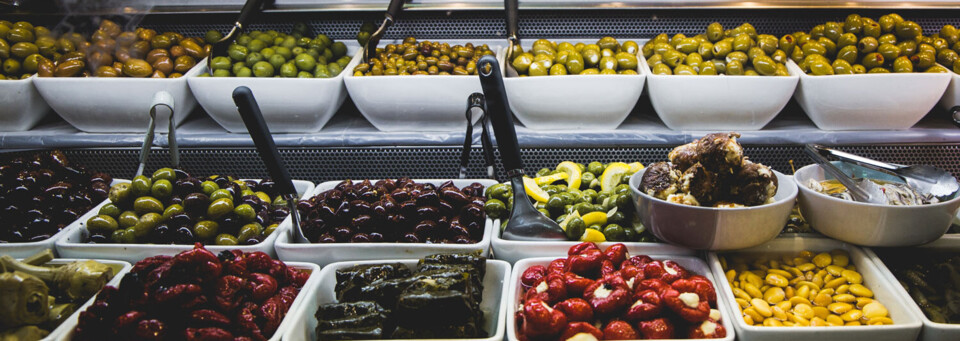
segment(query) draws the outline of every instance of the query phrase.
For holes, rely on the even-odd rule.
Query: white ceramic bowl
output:
[[[32,255],[45,249],[49,249],[57,254],[55,246],[56,241],[72,233],[79,228],[78,222],[84,222],[97,214],[102,206],[109,202],[108,198],[92,208],[83,214],[75,221],[71,223],[49,238],[41,241],[34,242],[12,243],[0,243],[0,255],[9,255],[16,258],[24,258]],[[114,179],[111,185],[131,182],[128,180]],[[95,256],[90,258],[100,258]],[[77,258],[85,258],[83,257],[74,257]]]
[[[844,341],[855,340],[890,341],[915,340],[920,330],[921,324],[919,319],[909,307],[912,302],[908,297],[900,295],[894,287],[899,286],[896,282],[887,281],[882,275],[880,270],[873,261],[858,247],[825,238],[779,238],[757,247],[735,252],[739,254],[756,255],[780,255],[789,254],[794,255],[803,250],[818,252],[826,252],[836,249],[843,249],[850,254],[850,263],[856,266],[857,270],[863,277],[863,284],[874,293],[874,297],[886,307],[894,324],[881,326],[807,327],[781,327],[749,326],[743,321],[740,307],[736,304],[728,305],[730,315],[736,316],[734,326],[740,339],[744,340],[773,341]],[[725,278],[717,253],[711,252],[708,261],[716,278]],[[729,302],[736,302],[729,282],[721,280],[717,296],[723,296]]]
[[[702,275],[714,283],[714,288],[717,292],[717,307],[721,314],[721,323],[726,331],[726,337],[712,340],[734,340],[735,336],[732,319],[738,319],[740,315],[731,315],[728,302],[734,302],[719,294],[720,289],[716,278],[726,278],[724,277],[716,277],[711,271],[709,266],[701,259],[690,256],[677,256],[673,255],[667,256],[649,254],[651,258],[658,260],[672,260],[681,266],[695,274]],[[524,293],[519,277],[530,267],[538,265],[546,266],[559,257],[542,257],[524,259],[517,262],[510,278],[508,295],[508,303],[510,308],[507,312],[507,341],[518,341],[515,315],[520,303],[520,299]],[[630,254],[644,254],[631,251]],[[558,256],[566,259],[566,254]],[[674,340],[683,340],[687,338],[673,339]]]
[[[934,106],[941,97],[950,82],[951,74],[945,73],[907,73],[818,76],[806,75],[793,61],[788,61],[787,67],[792,74],[799,74],[800,80],[795,95],[797,101],[817,127],[823,130],[881,130],[908,129],[922,119]]]
[[[482,249],[482,256],[489,256],[491,235],[494,231],[490,219],[486,219],[483,238],[475,244],[437,244],[415,243],[312,243],[308,244],[291,242],[290,233],[293,223],[286,220],[278,229],[279,234],[275,244],[276,251],[280,259],[286,261],[295,261],[316,263],[325,266],[333,262],[402,258],[416,258],[438,253],[470,252]],[[454,185],[461,188],[476,182],[482,184],[485,188],[497,184],[495,180],[481,179],[455,179]],[[308,199],[325,191],[335,188],[341,181],[327,181],[316,186],[312,192],[305,195],[303,199]],[[414,179],[415,182],[438,185],[448,180],[436,179]]]
[[[336,303],[335,288],[337,283],[336,270],[360,264],[402,263],[415,269],[418,259],[397,259],[389,257],[382,260],[373,260],[349,262],[338,262],[324,266],[320,273],[318,288],[301,306],[295,317],[300,323],[291,326],[282,337],[284,341],[294,341],[317,340],[315,332],[317,321],[315,314],[320,305],[332,303]],[[456,339],[475,341],[499,341],[504,339],[504,316],[508,310],[507,291],[508,286],[505,282],[510,275],[512,269],[508,263],[497,260],[487,260],[483,284],[484,288],[480,308],[484,313],[484,329],[490,337],[471,339]],[[447,339],[433,339],[443,341]]]
[[[70,230],[55,241],[57,252],[65,257],[76,258],[97,258],[122,260],[134,263],[145,258],[158,255],[168,255],[172,256],[184,251],[194,249],[194,245],[150,244],[117,244],[111,243],[95,244],[87,242],[89,234],[85,226],[89,217],[95,215],[97,211],[93,211],[88,215],[76,221],[65,229]],[[273,257],[276,257],[273,245],[281,231],[280,227],[259,244],[251,245],[220,246],[216,245],[205,245],[207,249],[214,253],[226,250],[240,250],[244,252],[262,251]],[[314,185],[308,181],[294,180],[294,185],[299,195],[303,196],[313,190]],[[289,216],[282,221],[281,225],[290,221]]]
[[[247,129],[238,115],[237,108],[232,98],[232,91],[239,86],[247,86],[253,91],[268,127],[272,133],[306,133],[319,131],[333,117],[344,101],[347,95],[343,80],[344,74],[350,72],[358,62],[357,54],[337,77],[323,79],[311,78],[267,78],[245,77],[188,77],[187,81],[191,90],[197,101],[215,121],[231,133],[246,133]],[[348,55],[353,55],[360,47],[355,43],[349,43],[348,48]],[[199,74],[206,73],[208,69],[205,63],[201,68]]]
[[[49,105],[67,122],[81,131],[96,133],[141,133],[146,131],[150,119],[149,111],[156,93],[165,91],[173,97],[175,109],[174,118],[174,126],[178,126],[192,111],[196,105],[196,101],[187,86],[187,78],[197,74],[206,61],[202,60],[182,77],[173,79],[131,78],[127,77],[39,77],[34,80],[36,88]],[[169,119],[164,115],[156,120],[156,132],[168,132]]]
[[[356,107],[370,123],[380,131],[462,131],[465,127],[465,113],[468,96],[475,92],[483,92],[478,76],[429,75],[417,76],[370,76],[354,77],[351,67],[344,71],[344,83]],[[422,39],[424,40],[446,42],[452,45],[472,42],[475,46],[486,43],[494,53],[500,50],[504,40],[466,40]],[[381,45],[400,43],[402,40],[382,40]],[[359,58],[362,53],[362,48],[354,59]],[[475,123],[480,117],[474,117]]]
[[[960,75],[955,73],[951,73],[951,80],[944,94],[939,103],[940,107],[949,112],[954,106],[960,106]]]
[[[297,313],[305,302],[311,297],[315,296],[320,284],[320,267],[314,264],[293,262],[285,262],[287,266],[298,270],[309,271],[311,275],[289,308],[287,314],[282,321],[277,330],[268,340],[271,341],[280,341],[287,330],[294,327],[301,319]],[[76,314],[62,324],[61,327],[65,326],[68,328],[64,333],[59,335],[58,340],[63,341],[67,341],[72,340],[74,327],[77,325],[79,312],[85,310],[86,306],[79,310]],[[93,304],[92,300],[87,304]],[[211,249],[212,252],[218,252]]]
[[[775,118],[791,99],[800,77],[794,73],[789,76],[704,76],[658,75],[653,74],[645,60],[641,55],[641,72],[647,75],[647,88],[651,102],[657,114],[671,130],[759,130]]]
[[[96,301],[96,293],[74,311],[75,312],[54,329],[50,333],[46,338],[42,339],[44,341],[58,340],[63,334],[71,333],[75,326],[77,325],[80,312],[85,310]],[[109,286],[117,287],[124,276],[129,272],[132,267],[130,263],[122,261],[93,259],[96,261],[109,266],[114,270],[114,277],[105,284]],[[81,259],[69,259],[57,258],[46,264],[55,265],[67,264]]]
[[[646,168],[631,176],[629,183],[634,203],[641,221],[658,238],[669,243],[700,250],[726,250],[747,248],[761,244],[774,238],[780,233],[789,218],[797,195],[797,188],[792,178],[777,171],[773,171],[778,180],[778,189],[774,198],[775,202],[758,206],[738,208],[721,208],[693,206],[673,203],[653,197],[638,190],[643,174],[650,168]]]
[[[638,101],[642,92],[645,79],[644,74],[638,70],[639,75],[577,75],[530,77],[506,77],[507,62],[501,61],[501,71],[504,75],[504,85],[511,109],[518,120],[528,128],[536,130],[612,130],[621,124],[628,116]],[[561,39],[552,39],[556,42],[585,43],[589,44],[596,43],[598,39]],[[535,39],[524,39],[521,46],[526,50],[530,49]],[[622,43],[631,39],[617,39]],[[638,44],[642,45],[642,40],[634,39]],[[506,55],[504,50],[500,55]]]
[[[559,257],[567,255],[569,248],[580,243],[579,241],[521,241],[502,239],[500,230],[501,220],[497,219],[490,222],[493,227],[494,236],[491,243],[491,249],[497,259],[504,260],[513,264],[523,259],[538,257]],[[611,241],[597,244],[602,249],[614,244],[620,243],[625,245],[631,253],[640,254],[677,255],[692,256],[696,254],[695,250],[664,243],[638,242],[615,242]]]
[[[908,298],[912,304],[908,304],[908,308],[912,310],[915,316],[919,317],[923,325],[920,335],[919,340],[924,341],[956,340],[960,339],[960,324],[940,323],[934,322],[929,319],[915,302],[907,291],[901,285],[896,285],[894,290],[900,295]],[[874,260],[876,265],[880,270],[883,279],[891,283],[898,283],[896,276],[892,273],[882,260],[876,254],[873,250],[865,247],[864,251],[870,259]],[[960,252],[960,247],[956,246],[939,246],[932,243],[919,247],[922,249],[928,249],[946,253],[956,253]]]
[[[834,178],[826,175],[820,166],[813,164],[801,168],[795,172],[794,178],[800,188],[799,203],[802,214],[812,228],[829,237],[858,245],[880,247],[907,246],[918,245],[933,241],[944,235],[949,228],[960,206],[960,195],[944,202],[929,205],[899,206],[864,203],[839,199],[815,191],[807,187],[808,181],[820,181]],[[902,182],[893,176],[845,163],[834,162],[843,170],[849,174],[852,169],[857,176],[882,180]]]
[[[48,112],[49,108],[33,84],[37,76],[34,75],[26,79],[18,80],[4,80],[0,81],[0,132],[23,131],[29,130],[35,126]]]

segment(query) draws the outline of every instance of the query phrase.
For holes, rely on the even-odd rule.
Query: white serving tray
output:
[[[34,75],[26,79],[18,80],[4,80],[0,81],[0,132],[24,131],[29,130],[35,126],[40,120],[46,116],[49,108],[34,86],[34,80],[38,77]]]
[[[96,133],[142,133],[147,130],[150,117],[149,113],[155,94],[166,91],[173,97],[175,112],[173,116],[175,128],[191,113],[197,103],[187,86],[187,78],[197,74],[206,62],[205,58],[181,77],[173,79],[134,78],[126,77],[39,77],[34,80],[36,88],[49,105],[67,122],[81,131]],[[157,118],[156,132],[167,133],[169,126],[169,118],[165,115]]]
[[[286,260],[315,263],[324,266],[334,262],[387,259],[417,258],[438,253],[472,252],[481,249],[481,255],[488,256],[490,249],[490,239],[494,231],[489,218],[484,228],[484,236],[478,243],[470,244],[436,244],[414,243],[317,243],[305,244],[292,242],[290,236],[291,222],[285,220],[276,231],[281,233],[275,243],[276,252],[281,260]],[[495,180],[481,179],[453,179],[454,185],[461,188],[476,182],[482,184],[485,188],[497,184]],[[323,192],[334,188],[342,181],[329,181],[320,184],[314,188],[312,192],[304,196],[304,200]],[[416,182],[438,185],[448,180],[442,179],[412,179]],[[371,178],[371,182],[377,182]]]
[[[915,315],[919,317],[923,325],[919,340],[923,341],[956,340],[960,339],[960,324],[938,323],[932,321],[925,315],[906,290],[900,285],[895,285],[897,291],[901,296],[906,297],[910,303],[908,308],[912,310]],[[880,270],[883,279],[891,283],[900,283],[877,255],[870,248],[865,248],[864,251],[875,263]],[[945,245],[934,242],[918,247],[920,248],[931,249],[945,252],[960,252],[960,245]]]
[[[612,130],[621,124],[628,116],[637,103],[642,93],[645,79],[645,74],[639,70],[641,66],[637,67],[638,75],[579,75],[524,77],[506,77],[506,68],[510,61],[501,60],[501,69],[504,79],[504,85],[511,109],[516,117],[528,128],[536,130]],[[549,39],[556,42],[584,43],[589,44],[598,42],[598,39]],[[520,44],[525,50],[529,50],[536,39],[526,37]],[[642,47],[643,41],[639,39],[617,39],[621,43],[632,40]],[[499,54],[505,58],[506,48]]]
[[[320,267],[314,264],[293,262],[285,262],[288,267],[294,268],[300,270],[307,270],[311,272],[311,275],[291,305],[287,313],[277,330],[268,340],[271,341],[280,341],[282,336],[300,320],[297,312],[309,297],[315,296],[320,282]],[[77,325],[78,321],[79,312],[85,310],[87,306],[95,301],[91,299],[86,305],[82,307],[68,320],[63,323],[61,327],[67,326],[67,329],[56,339],[62,341],[68,341],[72,339],[73,335],[73,329]]]
[[[336,270],[362,264],[401,263],[413,268],[417,267],[418,259],[394,259],[386,258],[382,260],[373,260],[346,262],[339,262],[327,265],[321,271],[317,290],[300,306],[295,319],[300,322],[286,330],[283,336],[283,340],[290,341],[316,340],[315,332],[317,321],[315,314],[320,305],[337,302],[334,289],[337,283]],[[488,334],[489,338],[461,339],[456,340],[479,341],[498,341],[503,340],[505,327],[503,322],[509,302],[503,298],[507,296],[507,285],[504,281],[510,276],[511,266],[506,262],[487,259],[483,284],[484,290],[482,294],[483,300],[479,306],[484,313],[485,330]]]
[[[78,222],[85,222],[90,218],[98,214],[100,208],[110,201],[106,199],[83,214],[78,217],[78,219],[71,223],[49,238],[41,241],[17,243],[0,243],[0,254],[10,255],[15,258],[24,258],[32,255],[45,249],[50,249],[56,255],[58,254],[55,245],[56,241],[72,233],[79,228]],[[131,180],[114,179],[110,185],[121,183],[129,183]],[[92,257],[75,257],[78,258],[86,258],[97,259],[98,255],[92,255]]]
[[[246,133],[247,129],[238,115],[237,108],[232,97],[233,90],[240,86],[247,86],[252,90],[262,111],[265,122],[272,133],[306,133],[319,131],[333,117],[344,101],[347,94],[343,81],[344,74],[352,71],[359,61],[359,55],[354,55],[360,47],[357,42],[347,42],[348,54],[354,56],[349,64],[334,78],[267,78],[245,77],[187,77],[187,83],[197,101],[214,120],[231,133]],[[200,66],[200,75],[209,71],[205,64]]]
[[[940,107],[949,112],[954,106],[960,106],[960,75],[955,73],[951,72],[951,80],[942,98],[939,103]]]
[[[96,244],[86,242],[89,234],[85,227],[87,220],[97,213],[93,210],[89,216],[85,216],[68,226],[69,231],[56,240],[55,244],[58,252],[65,257],[78,258],[98,258],[124,260],[133,263],[148,257],[159,255],[168,255],[172,256],[184,251],[194,249],[194,245],[150,244],[124,244],[108,243]],[[279,227],[261,243],[253,245],[237,245],[229,246],[205,245],[207,249],[214,253],[226,250],[233,250],[237,249],[246,252],[262,251],[275,258],[274,242],[281,231]],[[311,182],[299,180],[292,180],[299,195],[303,196],[313,190],[314,186]],[[281,222],[281,226],[292,218],[288,217]]]
[[[884,130],[907,129],[911,127],[924,117],[936,104],[940,99],[951,80],[951,73],[905,73],[816,76],[806,75],[793,60],[787,62],[789,73],[800,75],[800,80],[795,95],[797,101],[817,127],[823,130]]]
[[[482,92],[479,76],[430,75],[414,76],[369,76],[355,77],[351,66],[344,71],[344,83],[356,107],[370,123],[380,131],[462,131],[465,127],[465,113],[468,96],[475,92]],[[475,46],[486,43],[494,53],[500,51],[504,41],[491,39],[461,39],[457,40],[435,39],[422,39],[421,41],[431,41],[446,42],[452,45],[472,42]],[[390,44],[402,43],[402,40],[381,40],[380,47]],[[356,60],[362,56],[362,49],[357,52]],[[480,118],[476,115],[474,122]],[[503,60],[499,54],[498,59]]]
[[[800,77],[793,71],[790,76],[728,76],[724,75],[712,76],[658,75],[653,74],[645,58],[640,55],[641,72],[647,75],[647,89],[652,104],[657,114],[671,130],[759,130],[775,118],[791,99]]]
[[[881,341],[892,340],[915,340],[920,331],[921,321],[909,307],[912,302],[909,297],[902,296],[895,288],[899,284],[886,280],[873,260],[858,247],[830,239],[822,238],[778,238],[757,247],[731,252],[745,254],[795,254],[803,250],[822,252],[840,249],[847,251],[850,257],[850,263],[856,266],[858,272],[862,275],[864,284],[874,293],[874,297],[886,307],[894,324],[881,326],[833,327],[783,327],[747,326],[743,320],[739,306],[731,303],[728,307],[730,315],[736,316],[734,326],[740,338],[745,340],[808,341],[814,339],[821,341],[838,341],[861,340]],[[724,296],[727,302],[736,302],[730,284],[726,280],[725,273],[721,266],[717,253],[711,252],[708,260],[715,276],[722,279],[718,296]]]
[[[729,300],[718,292],[722,289],[716,284],[717,280],[705,262],[698,258],[690,256],[662,255],[649,255],[652,259],[661,260],[672,260],[684,268],[695,274],[704,276],[714,284],[714,288],[718,293],[717,298],[717,308],[721,314],[721,323],[727,332],[724,338],[712,340],[722,340],[733,341],[735,336],[732,319],[737,319],[739,315],[732,315],[727,307]],[[527,268],[537,265],[547,266],[558,257],[540,257],[538,258],[529,258],[518,261],[515,265],[510,279],[508,295],[508,303],[510,308],[507,312],[507,341],[518,341],[515,314],[519,306],[520,298],[525,293],[520,283],[520,277]],[[631,250],[630,255],[643,254]],[[602,250],[606,246],[598,245]],[[681,338],[676,340],[684,340],[687,338]],[[565,254],[559,257],[566,258]]]

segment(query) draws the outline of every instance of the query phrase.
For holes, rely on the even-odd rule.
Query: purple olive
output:
[[[468,197],[463,193],[454,187],[441,188],[441,197],[442,199],[450,202],[451,204],[459,206],[466,204],[470,201]]]
[[[440,198],[439,194],[433,190],[423,190],[417,197],[417,204],[421,206],[434,206],[438,205]]]
[[[320,235],[321,236],[317,239],[317,243],[333,243],[337,242],[336,238],[333,235],[327,233]]]
[[[368,202],[363,200],[355,200],[350,202],[351,207],[350,208],[353,216],[365,215],[369,215],[373,213],[372,205]]]
[[[350,240],[351,243],[364,243],[369,242],[371,241],[369,236],[365,233],[356,233]]]
[[[384,240],[384,238],[383,234],[376,232],[371,232],[373,233],[369,233],[369,236],[370,242],[383,242]]]
[[[448,202],[444,200],[440,200],[438,204],[439,212],[441,216],[449,216],[454,214],[454,207]]]
[[[414,234],[412,233],[406,233],[400,240],[401,242],[408,243],[420,243],[421,239]]]
[[[399,214],[410,217],[416,217],[417,215],[418,206],[414,200],[409,200],[401,203],[399,209]]]
[[[422,207],[418,207],[417,210],[416,215],[419,219],[424,220],[434,220],[434,221],[438,219],[440,215],[440,211],[438,207],[434,206],[424,206]]]
[[[352,219],[352,226],[360,231],[365,232],[370,232],[374,229],[373,218],[369,215],[364,215],[358,215]]]
[[[345,242],[350,240],[354,233],[353,229],[347,226],[341,226],[334,228],[333,233],[336,238],[338,242]]]
[[[435,221],[429,220],[425,220],[415,225],[413,231],[416,235],[422,238],[426,237],[431,236],[437,232],[437,225]]]

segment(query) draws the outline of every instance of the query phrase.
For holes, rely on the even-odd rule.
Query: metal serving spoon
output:
[[[855,180],[846,174],[834,165],[823,155],[816,145],[807,144],[803,150],[823,169],[846,187],[854,201],[877,204],[887,204],[888,202],[885,194],[876,183],[868,179],[863,178]]]
[[[513,54],[514,50],[520,46],[518,19],[518,0],[504,0],[508,44],[508,48],[505,55],[506,73],[508,77],[519,77],[518,71],[512,66]]]
[[[363,62],[366,62],[376,57],[376,49],[379,42],[385,32],[396,20],[404,5],[404,0],[390,0],[387,11],[384,16],[384,20],[377,30],[373,33],[371,35],[369,39],[364,46],[363,55]]]
[[[497,59],[493,56],[488,55],[480,58],[477,66],[483,90],[487,104],[487,112],[490,116],[502,162],[512,186],[514,203],[509,220],[502,234],[504,239],[513,240],[567,240],[565,232],[559,225],[536,210],[527,196],[523,182],[524,170],[513,120],[503,83],[501,72]]]
[[[259,154],[276,186],[278,192],[286,202],[293,225],[291,232],[291,239],[297,243],[310,243],[303,233],[300,223],[299,213],[297,207],[299,197],[287,168],[284,164],[254,96],[249,88],[245,86],[235,88],[232,95],[241,117],[254,142]]]
[[[260,11],[264,5],[265,1],[273,2],[270,0],[247,0],[242,8],[238,17],[228,34],[212,45],[211,52],[207,57],[207,65],[212,73],[212,68],[211,64],[214,56],[223,56],[227,55],[227,49],[240,34],[244,30],[244,26],[249,20],[253,14]]]
[[[904,180],[906,184],[916,191],[925,196],[931,195],[942,200],[952,198],[960,188],[956,178],[946,171],[929,165],[915,165],[909,166],[887,163],[836,150],[818,145],[813,145],[820,153],[834,156],[841,160],[886,173],[897,176]]]

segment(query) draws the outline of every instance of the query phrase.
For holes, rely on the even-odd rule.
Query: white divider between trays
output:
[[[402,258],[412,258],[421,257],[436,253],[469,252],[481,250],[481,255],[489,256],[491,236],[494,232],[492,222],[487,218],[485,225],[483,238],[475,244],[436,244],[414,243],[318,243],[304,244],[291,242],[289,231],[292,227],[292,222],[286,221],[278,227],[279,235],[275,244],[276,251],[280,259],[285,261],[289,260],[315,263],[324,266],[333,262]],[[497,184],[495,180],[483,179],[412,179],[419,183],[430,183],[436,185],[452,180],[454,185],[461,188],[476,182],[482,184],[485,188]],[[320,184],[315,187],[312,193],[305,195],[303,199],[308,199],[318,194],[335,188],[342,181],[329,181]],[[371,182],[378,181],[371,178]]]
[[[94,244],[85,242],[89,235],[85,227],[86,221],[97,213],[99,209],[89,212],[87,216],[77,220],[65,229],[70,229],[69,233],[63,234],[55,243],[58,253],[66,257],[77,258],[97,258],[122,260],[134,263],[145,258],[158,255],[173,255],[193,248],[193,245],[151,244],[118,244],[112,243]],[[251,245],[236,245],[230,246],[206,245],[205,247],[212,252],[217,253],[221,251],[238,249],[245,252],[262,251],[275,258],[274,242],[282,231],[281,226],[290,220],[289,215],[280,224],[276,230],[259,244]],[[299,180],[293,180],[294,185],[301,198],[311,192],[315,186],[310,182]]]
[[[863,248],[864,253],[872,260],[878,268],[883,279],[890,283],[895,283],[895,290],[901,297],[905,297],[908,303],[908,307],[922,322],[923,326],[918,340],[923,341],[956,340],[960,340],[960,324],[942,323],[937,323],[932,321],[927,317],[905,289],[900,285],[898,280],[885,264],[871,248]],[[946,253],[950,252],[955,253],[960,252],[960,245],[954,245],[936,244],[936,242],[917,247],[917,248],[933,250]]]
[[[414,269],[417,265],[418,259],[390,259],[388,260],[372,260],[336,262],[323,267],[320,273],[317,289],[303,302],[294,318],[300,322],[286,330],[282,340],[289,341],[297,341],[316,340],[315,329],[317,325],[315,313],[321,304],[337,303],[334,290],[337,283],[336,271],[350,266],[366,264],[401,263]],[[508,285],[504,282],[511,276],[511,267],[509,263],[497,260],[487,260],[483,284],[484,288],[480,307],[484,314],[485,330],[490,337],[471,339],[457,339],[467,341],[497,341],[504,340],[505,329],[504,316],[508,311],[509,302],[505,299],[508,295]],[[433,339],[442,341],[445,339]]]
[[[86,302],[81,305],[65,320],[46,337],[43,341],[59,340],[63,335],[71,333],[78,323],[79,314],[95,302],[98,293],[89,298]],[[113,278],[105,284],[109,286],[117,287],[124,276],[131,270],[132,266],[130,263],[124,261],[106,260],[93,259],[93,260],[112,267],[120,266],[120,269],[115,272]],[[75,259],[57,258],[46,264],[54,265],[63,264],[84,259]]]
[[[803,250],[818,252],[828,252],[835,249],[841,249],[849,252],[850,264],[856,265],[857,271],[863,276],[863,284],[873,292],[875,299],[886,307],[894,324],[880,326],[808,327],[783,327],[747,326],[743,320],[740,308],[736,303],[730,283],[726,281],[725,273],[719,261],[718,253],[714,252],[709,253],[708,260],[714,275],[722,280],[718,287],[718,296],[722,296],[731,303],[728,307],[730,315],[735,316],[734,326],[739,337],[745,340],[808,341],[814,338],[819,341],[834,341],[867,340],[876,341],[915,340],[922,325],[919,318],[908,305],[913,304],[911,299],[902,296],[893,287],[898,283],[887,281],[874,260],[858,247],[827,238],[778,238],[757,247],[723,253],[754,255],[794,255]]]
[[[78,217],[78,219],[74,221],[49,238],[44,240],[35,242],[13,243],[0,243],[0,254],[7,255],[17,258],[28,257],[45,249],[50,249],[56,256],[57,252],[55,245],[56,241],[74,232],[80,226],[76,223],[80,221],[85,221],[97,214],[102,206],[110,201],[106,199]],[[110,185],[121,183],[129,183],[129,180],[118,179],[114,179]],[[96,256],[91,258],[97,258]]]
[[[0,131],[4,132],[11,131],[25,131],[31,129],[43,118],[47,115],[50,109],[39,93],[34,85],[34,80],[39,76],[33,75],[27,79],[17,80],[6,80],[0,81]]]
[[[720,289],[715,275],[711,272],[709,267],[702,259],[690,256],[647,254],[655,260],[672,260],[681,266],[695,274],[702,275],[714,283],[714,289],[718,292],[717,299],[717,308],[721,314],[721,325],[726,329],[726,337],[713,340],[722,340],[731,341],[735,339],[732,319],[737,319],[740,315],[732,315],[726,305],[734,304],[719,293]],[[520,260],[516,263],[510,278],[507,301],[510,308],[506,313],[507,341],[518,341],[515,314],[520,305],[520,299],[523,294],[523,289],[520,283],[520,277],[527,268],[537,265],[548,266],[550,262],[558,258],[566,258],[566,253],[562,256],[529,258]],[[640,255],[635,251],[630,251],[628,255]],[[687,339],[684,336],[673,340]],[[683,332],[676,329],[677,333]]]

